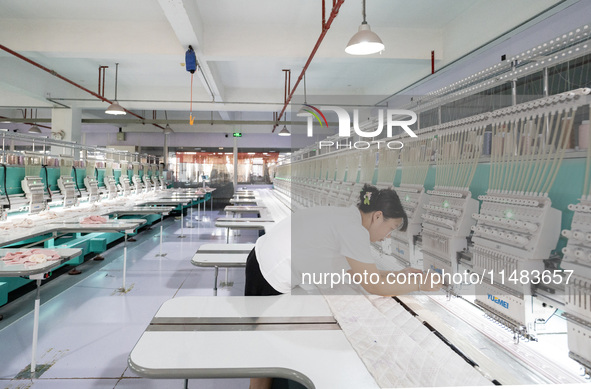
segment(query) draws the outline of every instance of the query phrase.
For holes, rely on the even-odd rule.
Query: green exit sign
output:
[[[242,137],[242,133],[240,132],[234,132],[233,135],[233,137]]]

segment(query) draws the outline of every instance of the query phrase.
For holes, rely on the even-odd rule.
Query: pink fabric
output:
[[[0,258],[7,265],[23,264],[26,265],[33,265],[50,261],[54,261],[59,259],[60,255],[55,250],[43,249],[32,249],[30,250],[25,250],[7,253],[3,258]]]
[[[79,222],[82,224],[103,224],[107,222],[109,218],[97,215],[92,215],[84,218]]]

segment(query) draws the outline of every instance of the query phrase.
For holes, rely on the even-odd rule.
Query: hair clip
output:
[[[370,205],[370,200],[372,193],[373,192],[367,191],[364,196],[364,204],[366,205]]]

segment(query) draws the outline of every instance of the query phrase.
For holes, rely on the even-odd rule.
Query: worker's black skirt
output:
[[[281,293],[274,289],[266,280],[261,272],[254,247],[250,253],[249,253],[246,264],[245,279],[245,296],[264,296],[279,295]]]

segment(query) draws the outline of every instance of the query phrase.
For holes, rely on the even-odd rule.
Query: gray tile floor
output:
[[[128,253],[126,285],[129,290],[126,294],[116,291],[122,286],[123,244],[115,246],[103,254],[105,262],[90,261],[78,267],[83,273],[78,276],[63,275],[42,287],[37,363],[50,366],[38,379],[14,379],[18,374],[30,364],[33,326],[33,292],[0,309],[5,318],[0,324],[0,388],[14,389],[37,388],[95,388],[183,388],[184,380],[152,380],[138,377],[127,366],[127,356],[162,303],[176,296],[201,295],[213,295],[213,269],[198,268],[190,264],[190,259],[202,243],[225,243],[225,229],[214,228],[213,219],[223,215],[217,210],[202,213],[202,221],[193,223],[194,228],[184,228],[185,239],[179,239],[180,221],[170,217],[164,220],[163,252],[168,254],[164,257],[158,257],[160,228],[158,223],[153,229],[139,233],[136,242],[128,243]],[[189,388],[248,388],[248,379],[189,380]],[[229,269],[228,280],[234,283],[232,287],[219,288],[218,295],[242,295],[244,286],[244,268]],[[231,236],[230,241],[242,243],[255,241],[258,236],[256,231],[242,231],[239,236]],[[223,268],[220,272],[220,282],[226,281],[226,274]]]

